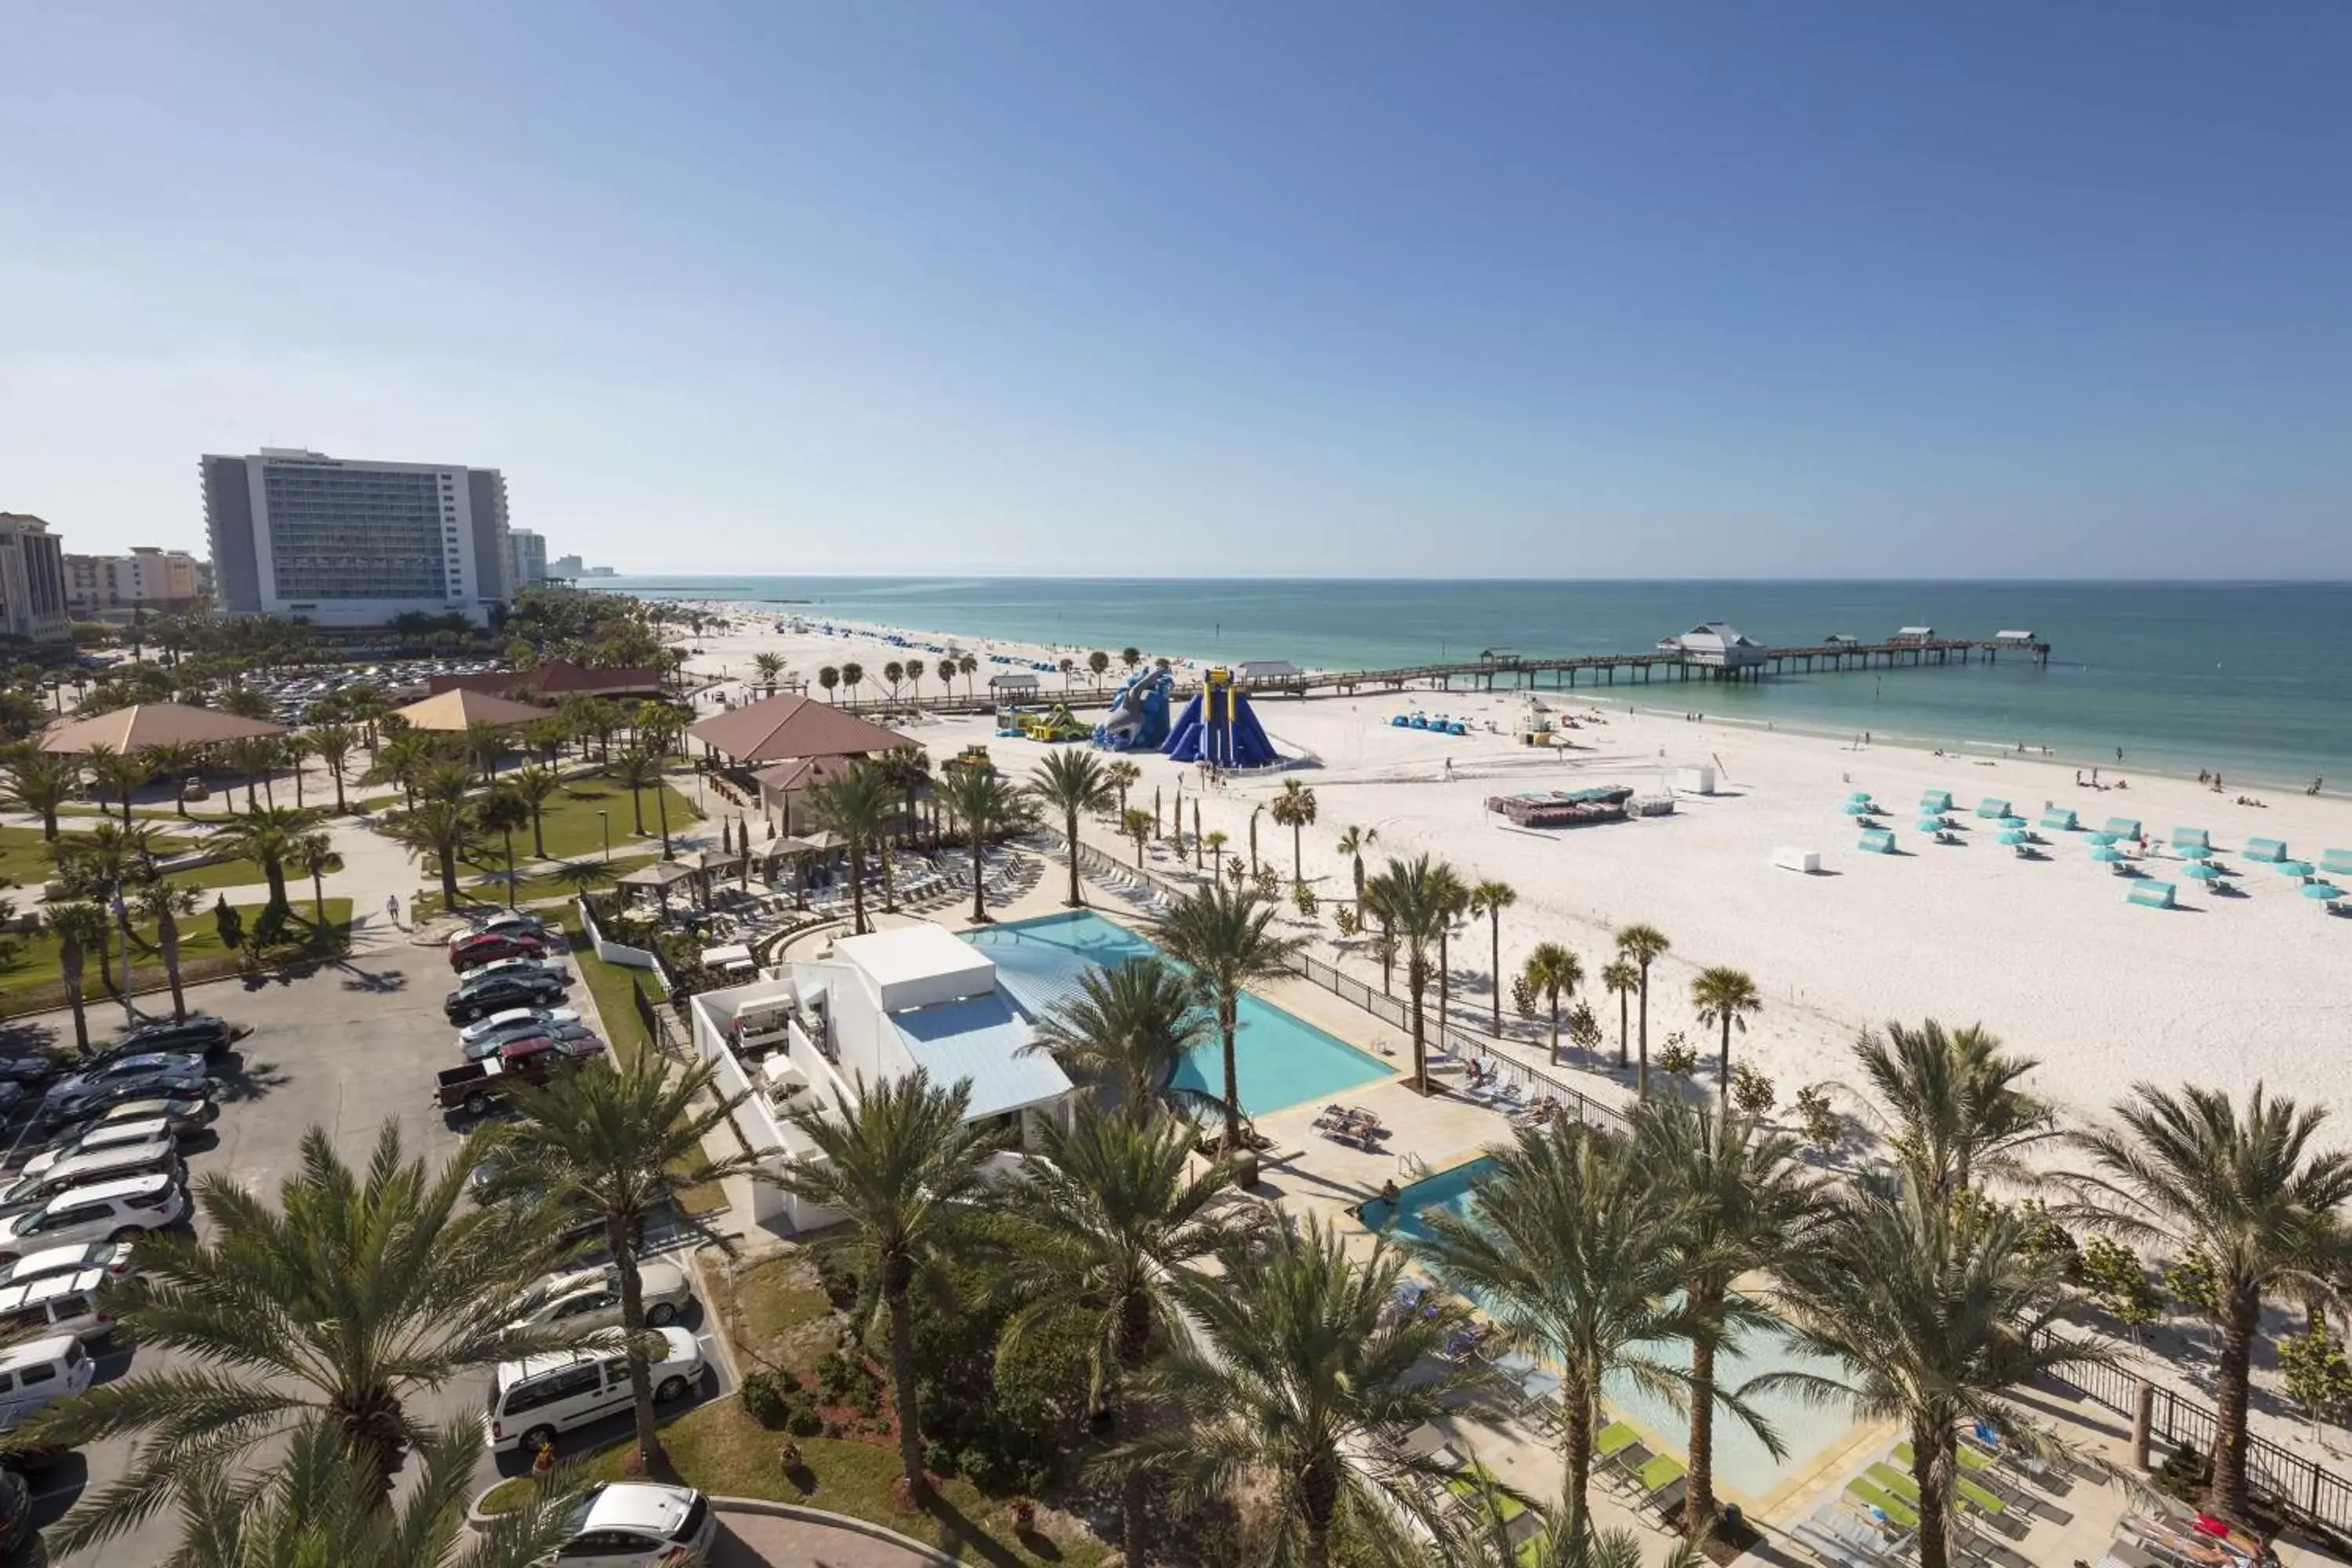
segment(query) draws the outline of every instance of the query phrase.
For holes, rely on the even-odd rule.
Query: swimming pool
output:
[[[1390,1066],[1244,991],[1238,1005],[1235,1049],[1243,1110],[1255,1117],[1324,1098],[1391,1076]],[[1111,966],[1132,958],[1163,956],[1147,939],[1089,910],[1075,910],[966,931],[962,938],[985,951],[1010,988],[1030,1011],[1041,1013],[1078,992],[1080,979],[1095,966]],[[1221,1096],[1223,1087],[1221,1045],[1213,1037],[1189,1054],[1175,1078],[1178,1084]]]
[[[1743,1494],[1751,1505],[1767,1498],[1780,1484],[1845,1436],[1853,1424],[1837,1411],[1810,1405],[1791,1393],[1764,1393],[1752,1397],[1749,1404],[1774,1427],[1788,1454],[1777,1460],[1748,1426],[1718,1409],[1715,1428],[1715,1464],[1718,1482]],[[1433,1174],[1402,1190],[1395,1204],[1375,1199],[1361,1209],[1365,1225],[1377,1231],[1388,1226],[1392,1237],[1426,1239],[1430,1234],[1424,1216],[1438,1209],[1468,1215],[1475,1205],[1475,1184],[1495,1167],[1492,1159],[1478,1159]],[[1728,1389],[1766,1372],[1799,1370],[1844,1381],[1843,1366],[1801,1350],[1780,1334],[1756,1332],[1717,1356],[1717,1384]],[[1686,1457],[1687,1419],[1664,1400],[1622,1376],[1605,1381],[1603,1394],[1614,1410],[1679,1456]],[[1669,1342],[1650,1347],[1662,1363],[1689,1367],[1688,1343]]]

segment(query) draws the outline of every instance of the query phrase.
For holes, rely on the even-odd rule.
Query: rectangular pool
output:
[[[1851,1432],[1853,1421],[1836,1410],[1810,1405],[1792,1393],[1767,1393],[1753,1396],[1749,1404],[1773,1426],[1788,1454],[1778,1460],[1746,1426],[1718,1408],[1714,1429],[1717,1480],[1741,1493],[1749,1506],[1762,1502],[1780,1484]],[[1425,1215],[1441,1209],[1465,1215],[1475,1211],[1476,1183],[1495,1168],[1492,1159],[1478,1159],[1433,1174],[1402,1189],[1395,1204],[1375,1199],[1361,1209],[1365,1226],[1397,1237],[1429,1238]],[[1727,1389],[1769,1371],[1795,1370],[1844,1380],[1843,1365],[1808,1353],[1780,1334],[1758,1332],[1717,1354],[1717,1378]],[[1667,1402],[1623,1377],[1606,1381],[1603,1394],[1616,1412],[1680,1458],[1686,1458],[1688,1421]],[[1658,1361],[1688,1368],[1690,1347],[1679,1342],[1652,1347]]]
[[[1239,1002],[1235,1049],[1243,1110],[1259,1117],[1388,1078],[1393,1070],[1385,1063],[1244,991]],[[1145,938],[1089,910],[1081,910],[995,925],[961,933],[996,963],[1001,976],[1024,1005],[1040,1014],[1078,992],[1080,979],[1093,968],[1113,966],[1129,959],[1164,955]],[[1189,1055],[1175,1077],[1179,1085],[1222,1096],[1223,1086],[1221,1046],[1213,1037]]]

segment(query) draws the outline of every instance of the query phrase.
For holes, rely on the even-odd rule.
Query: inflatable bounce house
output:
[[[1236,684],[1230,669],[1219,668],[1207,670],[1202,690],[1194,697],[1174,724],[1161,750],[1165,755],[1181,763],[1203,763],[1223,768],[1248,768],[1272,765],[1281,760],[1254,712],[1248,696]]]
[[[1167,739],[1170,728],[1169,707],[1173,678],[1168,669],[1150,666],[1129,677],[1112,698],[1108,717],[1093,731],[1095,745],[1114,752],[1158,750]]]
[[[1020,718],[1018,727],[1021,735],[1029,740],[1051,743],[1087,740],[1090,732],[1085,725],[1076,719],[1067,706],[1057,704],[1049,710],[1025,712]]]

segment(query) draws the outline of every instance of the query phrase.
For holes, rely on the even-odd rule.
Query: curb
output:
[[[758,1500],[713,1495],[709,1499],[717,1511],[762,1515],[814,1523],[860,1535],[888,1544],[947,1568],[961,1568],[960,1561],[931,1546],[867,1521],[797,1505]]]

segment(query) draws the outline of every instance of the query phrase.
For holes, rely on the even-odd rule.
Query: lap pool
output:
[[[1389,1078],[1390,1066],[1304,1021],[1244,992],[1239,1001],[1235,1051],[1243,1110],[1259,1117]],[[1031,1012],[1040,1014],[1076,993],[1087,972],[1139,957],[1163,956],[1145,937],[1084,910],[991,926],[961,934],[996,963],[1000,977]],[[1221,1046],[1213,1037],[1190,1054],[1175,1077],[1180,1085],[1221,1096],[1223,1087]]]
[[[1749,1404],[1773,1426],[1788,1454],[1778,1460],[1746,1426],[1718,1408],[1715,1427],[1715,1461],[1717,1479],[1754,1506],[1852,1431],[1853,1422],[1840,1412],[1808,1405],[1791,1392],[1754,1395]],[[1402,1190],[1395,1204],[1375,1199],[1362,1207],[1364,1224],[1399,1238],[1427,1239],[1426,1215],[1439,1209],[1467,1215],[1475,1206],[1475,1184],[1495,1167],[1492,1160],[1479,1159],[1433,1174]],[[1765,1372],[1795,1370],[1843,1380],[1842,1364],[1809,1354],[1777,1333],[1749,1333],[1744,1342],[1717,1354],[1717,1384],[1729,1390]],[[1606,1381],[1603,1393],[1613,1410],[1675,1454],[1686,1458],[1688,1421],[1668,1403],[1622,1376]],[[1657,1359],[1670,1365],[1689,1366],[1689,1345],[1675,1342],[1653,1348]]]

